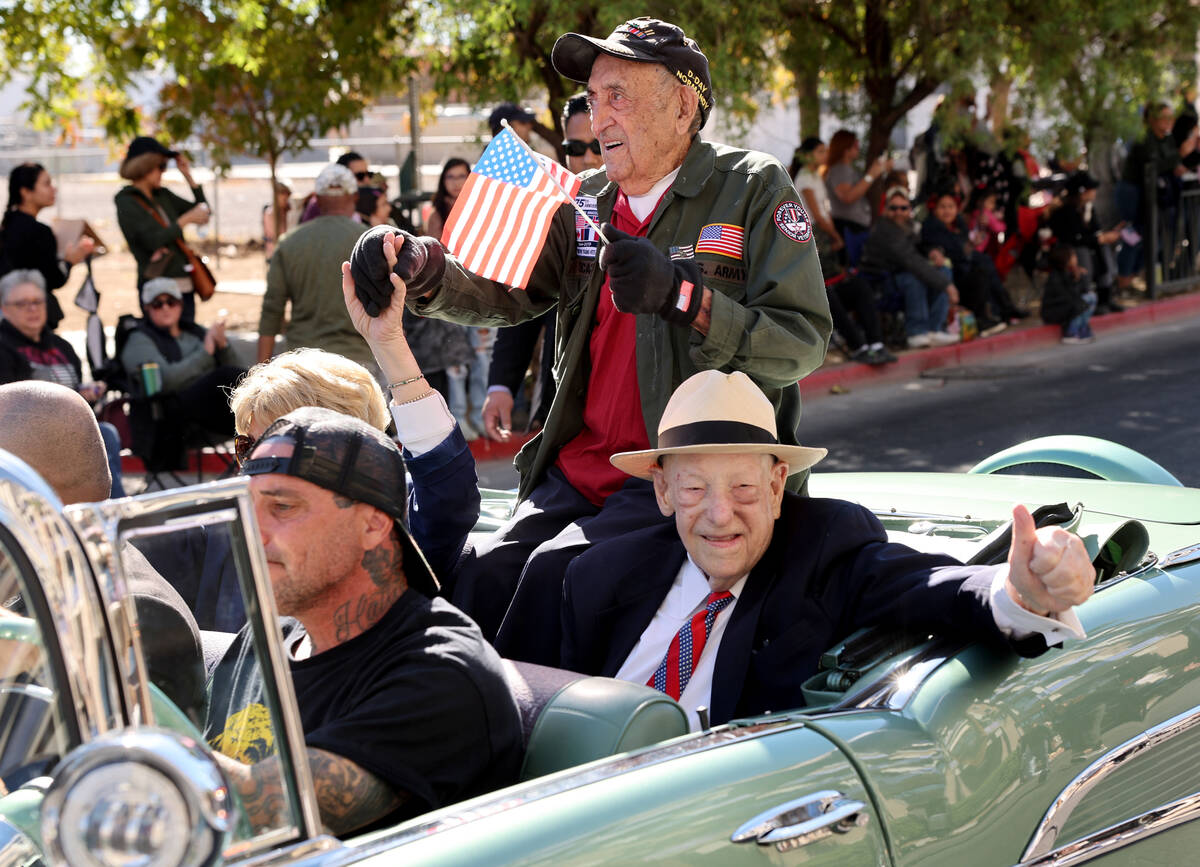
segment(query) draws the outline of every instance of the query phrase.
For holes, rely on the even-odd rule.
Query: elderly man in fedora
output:
[[[1014,507],[1012,542],[1007,565],[968,567],[944,555],[921,553],[888,540],[878,520],[863,507],[846,501],[801,497],[785,491],[786,477],[823,459],[827,450],[780,443],[769,401],[745,375],[707,371],[692,376],[673,394],[659,426],[657,448],[613,455],[612,464],[626,473],[652,481],[660,510],[675,520],[596,545],[570,563],[563,601],[563,667],[584,673],[611,676],[654,686],[678,699],[697,726],[697,708],[709,706],[712,722],[805,705],[800,685],[816,672],[819,654],[860,627],[881,623],[1008,643],[1019,653],[1031,657],[1067,636],[1084,637],[1073,607],[1090,596],[1096,574],[1080,539],[1059,527],[1036,528],[1026,506]]]
[[[604,227],[607,246],[565,203],[556,214],[525,289],[512,289],[469,273],[433,239],[403,235],[396,273],[408,283],[409,304],[416,312],[471,324],[512,324],[557,307],[555,375],[557,392],[543,430],[517,457],[520,503],[510,522],[467,554],[451,584],[455,603],[472,615],[505,656],[552,665],[557,661],[559,600],[565,564],[586,546],[660,519],[649,484],[617,472],[608,462],[609,454],[653,446],[659,418],[673,390],[689,375],[705,369],[739,370],[766,392],[785,443],[794,443],[801,402],[796,382],[822,363],[832,324],[808,216],[785,169],[769,155],[708,143],[698,136],[715,104],[708,62],[700,47],[677,26],[657,19],[637,18],[619,25],[606,39],[571,32],[559,38],[550,55],[556,70],[570,80],[586,83],[592,129],[601,146],[604,169],[586,173],[576,203]],[[360,296],[383,308],[390,290],[381,246],[393,241],[367,233],[350,261]]]

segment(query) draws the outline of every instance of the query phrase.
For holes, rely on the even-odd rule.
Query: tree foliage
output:
[[[446,0],[428,20],[432,34],[425,55],[439,92],[484,105],[503,100],[519,100],[528,94],[544,92],[554,127],[539,123],[535,131],[556,146],[563,132],[557,126],[564,101],[584,86],[564,79],[553,68],[550,58],[555,40],[567,31],[605,37],[621,22],[637,16],[659,17],[681,26],[687,34],[697,40],[710,62],[717,101],[738,115],[749,115],[755,108],[754,95],[770,77],[770,33],[782,26],[778,11],[754,3],[738,5],[703,0],[683,9],[666,2],[572,2],[561,0],[500,0],[482,5],[474,0]]]
[[[1190,64],[1200,11],[1194,0],[1015,0],[1002,4],[956,0],[700,0],[681,8],[666,0],[581,0],[497,0],[483,4],[470,0],[383,7],[347,0],[84,0],[25,0],[0,7],[0,74],[20,69],[32,76],[30,110],[39,126],[58,125],[69,139],[85,95],[99,105],[103,124],[122,139],[147,122],[135,103],[150,81],[164,82],[152,120],[173,136],[198,135],[221,161],[238,152],[260,156],[273,164],[284,153],[304,147],[311,138],[357,117],[371,100],[414,69],[432,76],[437,95],[485,106],[501,100],[545,99],[552,121],[538,125],[537,133],[555,145],[562,135],[556,124],[563,101],[581,86],[560,77],[549,62],[553,43],[565,31],[604,35],[624,19],[645,14],[675,22],[697,39],[709,58],[718,105],[735,116],[752,116],[758,94],[776,87],[785,66],[813,104],[817,80],[825,91],[840,94],[865,117],[867,158],[884,151],[894,127],[921,101],[935,92],[992,82],[998,95],[1034,102],[1043,115],[1061,116],[1090,142],[1128,130],[1139,106],[1171,80],[1176,66]]]
[[[1140,110],[1150,100],[1173,102],[1171,91],[1182,83],[1195,81],[1194,55],[1196,34],[1200,27],[1200,8],[1188,0],[1158,0],[1144,5],[1110,0],[1021,0],[1012,7],[1011,16],[1017,35],[1009,52],[1014,68],[1024,69],[1028,92],[1039,112],[1054,121],[1060,136],[1078,134],[1091,151],[1119,136],[1138,135]]]
[[[191,138],[202,142],[217,165],[227,165],[232,154],[245,154],[267,160],[273,182],[278,161],[285,153],[305,150],[313,138],[360,117],[367,105],[416,64],[402,49],[408,40],[401,38],[415,24],[404,6],[392,10],[351,0],[169,0],[148,5],[138,0],[26,0],[0,11],[0,30],[5,46],[0,72],[22,71],[32,76],[28,106],[36,125],[59,125],[69,134],[85,99],[91,95],[99,109],[101,122],[114,140],[124,140],[152,125],[173,141]],[[149,118],[136,102],[149,94],[156,105]]]

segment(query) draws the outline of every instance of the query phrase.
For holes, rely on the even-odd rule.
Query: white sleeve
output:
[[[400,405],[391,404],[390,408],[396,427],[397,437],[409,453],[414,457],[428,452],[445,440],[454,429],[457,423],[441,394],[434,389],[430,394],[418,400]]]
[[[1005,587],[1008,575],[1007,563],[997,572],[990,589],[991,608],[996,625],[1009,638],[1020,640],[1034,634],[1042,635],[1050,645],[1058,644],[1068,637],[1083,639],[1087,634],[1072,607],[1051,617],[1043,617],[1027,610],[1016,603],[1009,595]]]

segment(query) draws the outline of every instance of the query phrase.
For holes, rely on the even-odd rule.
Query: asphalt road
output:
[[[928,371],[919,379],[806,400],[799,433],[802,444],[826,446],[831,452],[817,471],[964,471],[991,454],[1031,438],[1059,434],[1087,434],[1121,443],[1158,462],[1188,486],[1200,487],[1200,354],[1196,350],[1200,316],[1168,325],[1099,336],[1095,343],[1084,346],[1055,346],[970,367]]]

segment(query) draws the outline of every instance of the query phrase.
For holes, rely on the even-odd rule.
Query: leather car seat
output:
[[[573,672],[527,663],[504,660],[505,674],[520,711],[526,750],[520,777],[523,781],[605,757],[651,745],[688,733],[688,720],[681,706],[663,693],[646,686],[610,678],[585,676]]]

